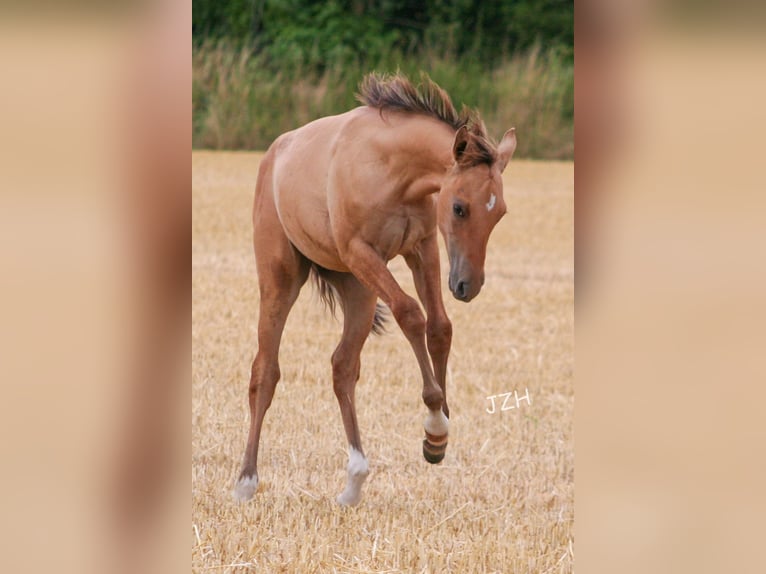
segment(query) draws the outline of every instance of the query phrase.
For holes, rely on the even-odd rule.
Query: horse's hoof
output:
[[[423,440],[423,455],[426,461],[432,464],[440,463],[444,459],[447,443],[447,439],[445,435],[442,444],[434,444],[427,438]]]
[[[337,496],[336,501],[339,505],[349,507],[358,505],[361,500],[361,491],[355,491],[347,487],[341,494]]]
[[[255,493],[258,487],[258,475],[254,475],[249,477],[241,477],[238,481],[232,493],[234,499],[239,502],[245,502],[251,499]]]

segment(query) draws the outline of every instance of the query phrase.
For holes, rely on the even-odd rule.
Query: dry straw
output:
[[[253,501],[237,505],[230,497],[245,441],[248,419],[246,397],[250,363],[255,353],[258,294],[250,238],[252,193],[260,154],[193,152],[193,235],[192,572],[207,572],[440,572],[568,573],[573,570],[573,164],[514,161],[505,175],[508,212],[491,237],[486,264],[487,282],[478,299],[465,305],[444,294],[455,332],[450,364],[451,437],[445,461],[435,467],[424,462],[421,453],[423,407],[420,396],[422,386],[413,354],[396,326],[383,336],[370,338],[362,355],[362,375],[357,390],[358,418],[371,470],[360,506],[342,509],[334,502],[345,480],[346,441],[331,381],[330,356],[342,329],[306,286],[288,321],[281,350],[282,379],[265,420],[259,459],[261,486]],[[515,391],[529,394],[530,402],[510,400],[511,410],[489,414],[488,396]],[[415,293],[404,263],[395,259],[389,266],[408,292]]]

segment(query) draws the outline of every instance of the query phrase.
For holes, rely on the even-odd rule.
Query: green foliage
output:
[[[346,66],[328,68],[321,72],[300,66],[273,71],[268,64],[269,57],[224,41],[206,43],[195,49],[193,56],[193,143],[195,147],[222,149],[266,149],[277,136],[319,117],[340,113],[357,106],[354,95],[360,80],[368,71],[391,72],[400,70],[416,80],[420,71],[425,71],[450,94],[456,106],[464,104],[479,109],[491,135],[498,139],[508,127],[516,126],[519,140],[518,156],[569,160],[573,153],[572,97],[573,68],[556,50],[542,51],[536,46],[525,55],[507,58],[489,73],[477,60],[450,58],[431,53],[405,57],[401,52],[394,51],[370,65],[351,60]]]
[[[198,42],[207,38],[227,38],[240,41],[251,38],[253,34],[253,11],[258,0],[228,0],[224,1],[208,0],[192,0],[193,10],[192,31],[193,41]]]
[[[430,50],[457,56],[472,56],[491,65],[511,53],[529,50],[535,43],[546,47],[563,46],[571,53],[573,45],[574,0],[509,0],[488,2],[481,0],[427,0],[419,2],[398,0],[193,0],[193,40],[198,45],[204,40],[226,38],[239,44],[248,43],[265,52],[280,63],[301,64],[323,67],[346,62],[350,59],[376,59],[393,49],[408,53]]]
[[[573,0],[510,0],[491,2],[476,0],[250,0],[193,0],[193,119],[195,147],[264,149],[280,134],[322,116],[343,112],[357,105],[353,95],[360,80],[368,71],[402,71],[414,78],[423,70],[450,93],[456,105],[466,104],[480,110],[495,137],[514,124],[519,131],[519,154],[533,157],[568,158],[572,157],[573,94]]]
[[[262,40],[266,44],[265,52],[282,67],[287,66],[293,68],[301,66],[323,71],[328,65],[343,66],[357,60],[367,60],[387,51],[397,42],[398,34],[395,29],[386,29],[381,21],[371,14],[363,13],[358,15],[348,10],[347,3],[339,0],[317,3],[301,9],[297,0],[283,0],[279,2],[271,2],[266,13]]]

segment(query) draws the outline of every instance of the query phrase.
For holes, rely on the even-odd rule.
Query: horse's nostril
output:
[[[457,286],[455,291],[456,295],[460,298],[464,298],[467,292],[468,283],[464,282],[465,281],[460,281]]]

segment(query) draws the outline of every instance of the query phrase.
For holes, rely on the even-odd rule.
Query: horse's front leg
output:
[[[451,345],[452,333],[452,325],[446,313],[442,299],[440,277],[440,265],[437,238],[435,233],[423,240],[417,251],[405,258],[412,272],[418,295],[426,309],[427,316],[426,333],[428,350],[432,361],[436,381],[442,390],[444,399],[441,412],[430,411],[425,423],[426,437],[424,444],[424,457],[430,462],[439,462],[443,457],[447,442],[449,409],[447,401],[446,388],[447,363]]]
[[[437,463],[443,459],[447,444],[448,420],[444,413],[444,393],[443,386],[437,383],[426,343],[426,319],[417,301],[402,290],[386,266],[385,262],[381,257],[369,244],[357,239],[348,243],[348,249],[344,254],[344,260],[355,276],[389,306],[393,315],[416,355],[423,379],[423,389],[422,398],[429,411],[429,415],[426,421],[426,439],[423,444],[424,456],[428,462]],[[446,357],[443,365],[446,370]]]

